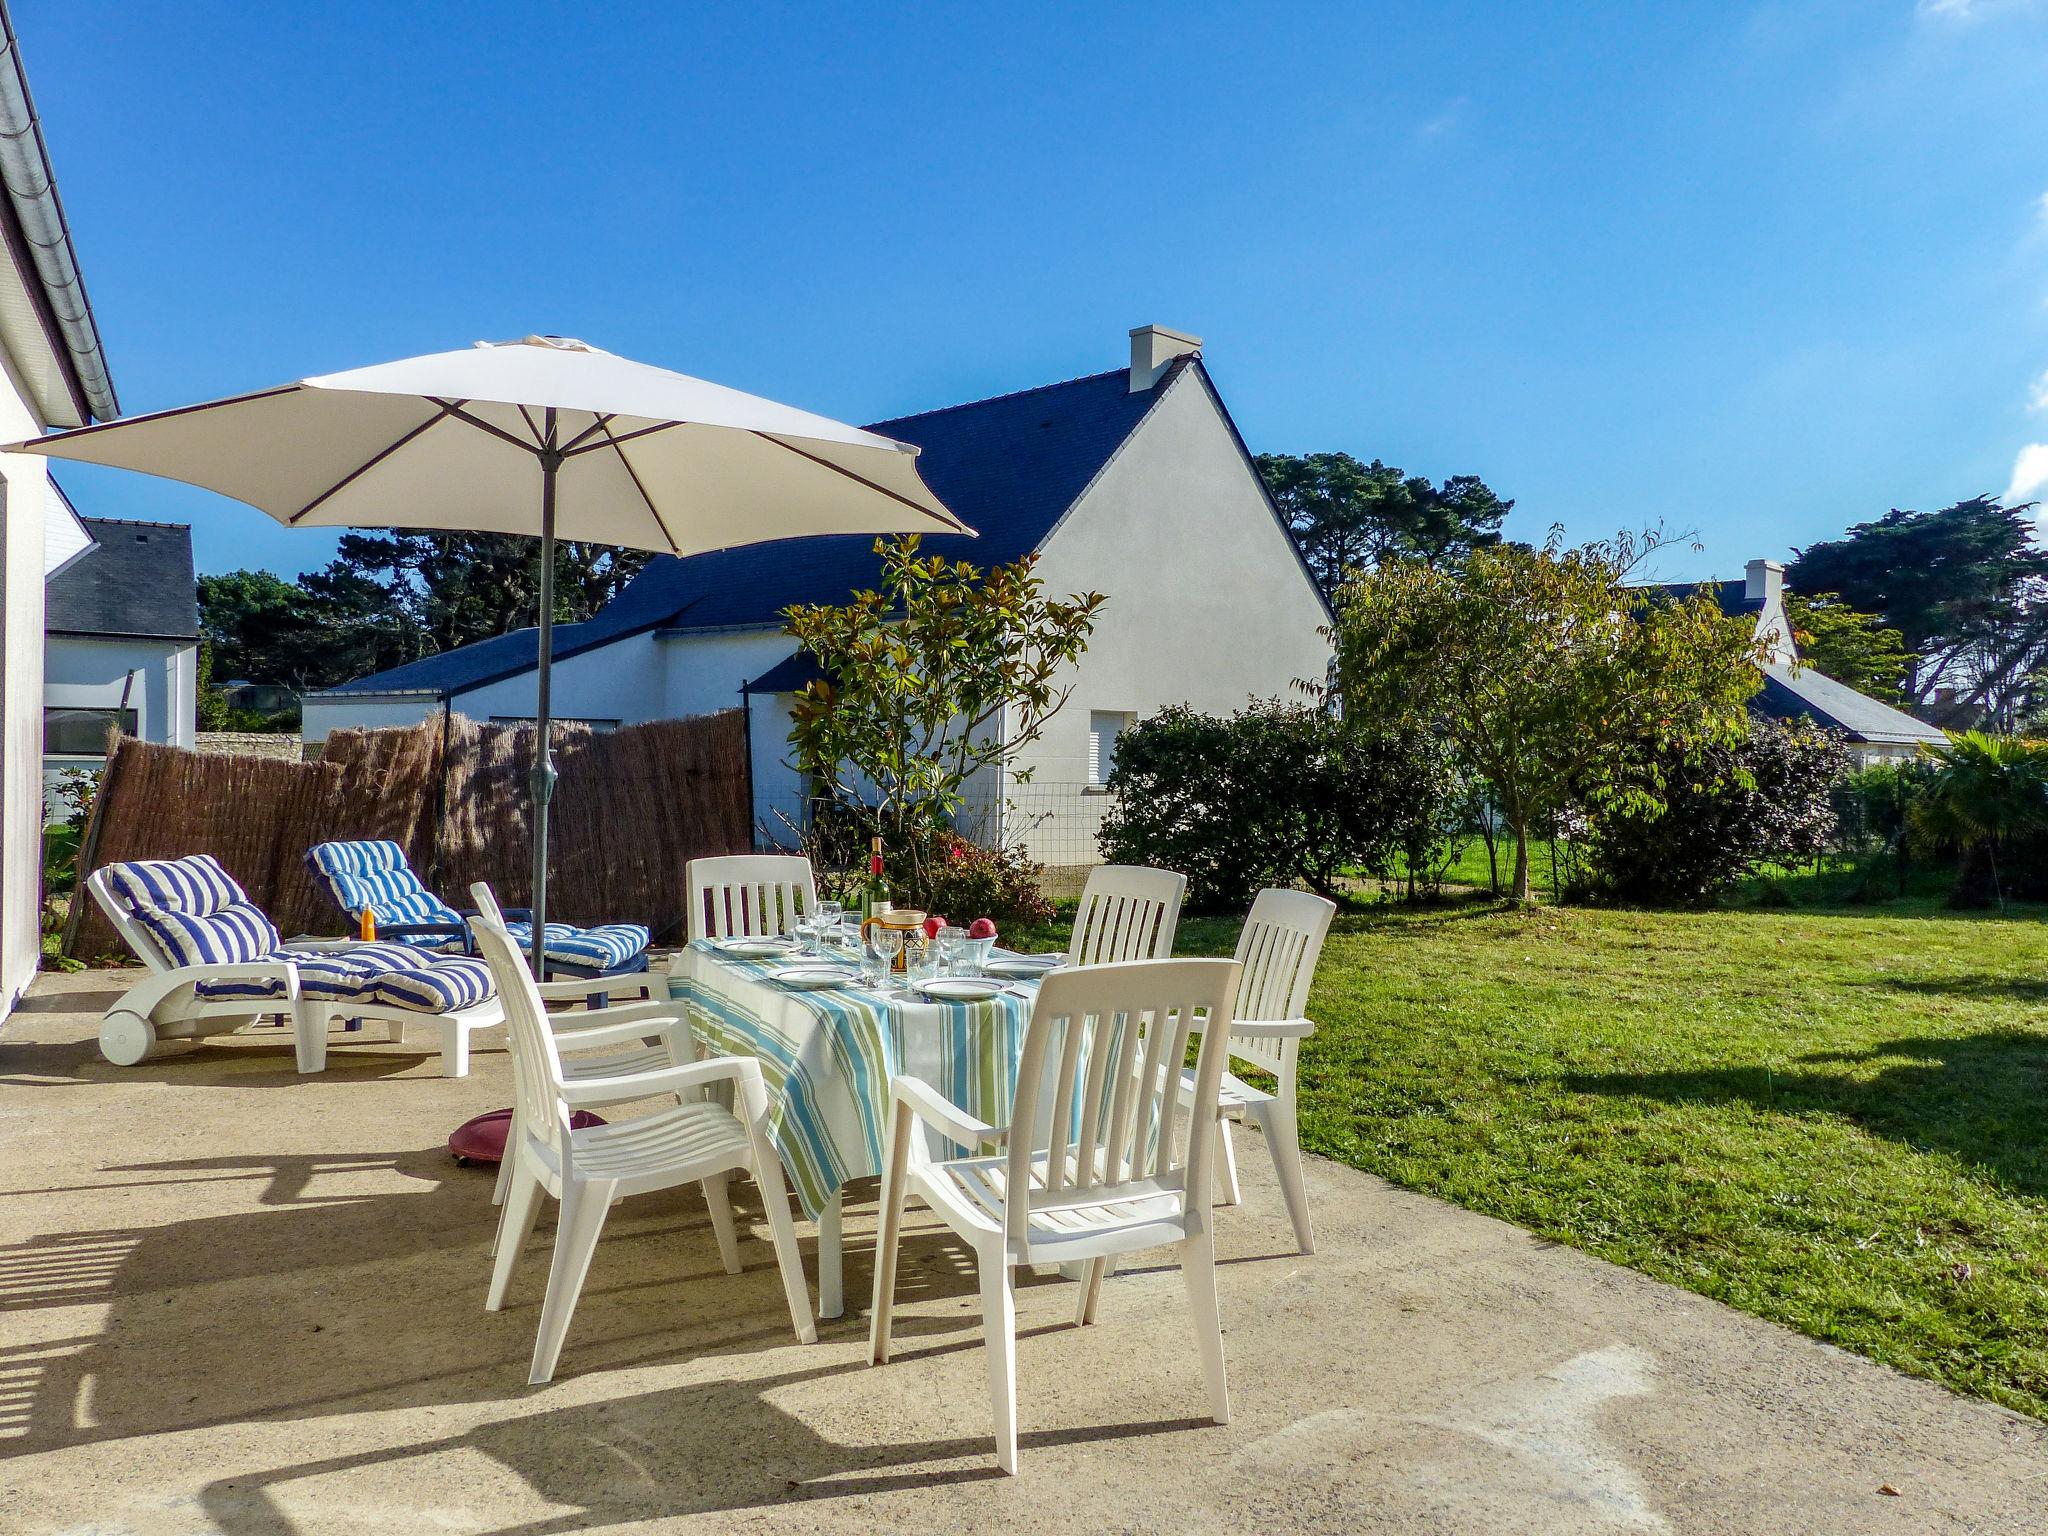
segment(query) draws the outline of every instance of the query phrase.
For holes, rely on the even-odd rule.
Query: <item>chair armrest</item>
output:
[[[960,1146],[971,1148],[986,1142],[1000,1142],[1007,1138],[1007,1129],[993,1126],[977,1120],[920,1079],[899,1075],[891,1078],[891,1099],[908,1113],[945,1134],[949,1140]]]
[[[583,1082],[557,1085],[560,1098],[572,1107],[580,1104],[617,1102],[631,1098],[678,1092],[724,1079],[742,1080],[748,1066],[759,1066],[743,1058],[715,1057],[704,1061]]]
[[[612,1021],[574,1029],[558,1029],[555,1033],[557,1048],[564,1051],[581,1051],[609,1046],[640,1043],[651,1034],[666,1034],[684,1029],[684,1022],[678,1015],[648,1016],[626,1021]],[[603,1018],[604,1014],[593,1014],[586,1017]]]
[[[607,994],[612,991],[664,986],[666,978],[650,970],[611,976],[576,978],[564,978],[536,983],[542,999],[549,1001],[580,1001],[592,995]],[[616,1005],[598,1011],[610,1013],[614,1008],[658,1006],[671,1006],[667,998],[654,997]],[[568,1015],[559,1017],[571,1019],[588,1015]]]
[[[380,925],[377,930],[378,940],[407,936],[419,936],[440,935],[463,939],[467,944],[469,932],[467,923],[423,922],[415,923]]]
[[[685,1019],[685,1012],[676,1001],[649,999],[620,1004],[578,1013],[550,1014],[550,1022],[558,1036],[580,1035],[589,1030],[643,1022],[668,1026],[681,1025]]]
[[[1265,1021],[1232,1020],[1229,1032],[1231,1036],[1257,1039],[1304,1038],[1313,1034],[1316,1028],[1313,1022],[1305,1018]]]

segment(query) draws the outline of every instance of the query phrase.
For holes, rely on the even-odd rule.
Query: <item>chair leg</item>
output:
[[[531,1235],[538,1215],[543,1189],[532,1169],[523,1165],[513,1168],[506,1203],[501,1214],[496,1241],[493,1272],[485,1306],[486,1311],[502,1310],[513,1271]],[[507,1163],[511,1164],[517,1154],[508,1146]]]
[[[1258,1124],[1265,1138],[1301,1255],[1309,1255],[1315,1252],[1314,1238],[1305,1187],[1305,1179],[1298,1139],[1298,1120],[1292,1105],[1276,1099],[1258,1107]]]
[[[807,1344],[817,1343],[816,1321],[812,1312],[808,1282],[804,1272],[779,1157],[764,1135],[754,1135],[755,1158],[753,1172],[764,1206],[791,1317],[799,1342]]]
[[[1220,1196],[1214,1203],[1225,1206],[1237,1206],[1241,1201],[1241,1192],[1229,1117],[1218,1114],[1217,1123],[1217,1148]]]
[[[442,1077],[454,1079],[468,1076],[470,1045],[467,1030],[462,1023],[452,1020],[444,1020],[442,1026],[444,1033],[442,1049]]]
[[[508,1191],[515,1149],[519,1145],[520,1127],[516,1106],[507,1124],[505,1141],[492,1196],[492,1205],[503,1206]]]
[[[393,1045],[402,1045],[405,1037],[405,1030],[404,1021],[395,1017],[387,1021],[387,1041]]]
[[[551,1380],[613,1196],[613,1186],[604,1182],[571,1182],[564,1190],[547,1292],[542,1308],[529,1382],[536,1386]]]
[[[327,1052],[327,1014],[324,1004],[302,1001],[294,1008],[293,1021],[297,1070],[302,1074],[324,1071]]]
[[[1015,1475],[1018,1461],[1015,1382],[1016,1326],[1012,1272],[999,1247],[984,1248],[978,1255],[978,1276],[983,1309],[988,1378],[998,1465],[1003,1472]]]
[[[702,1185],[724,1270],[728,1275],[739,1275],[742,1270],[734,1219],[729,1196],[729,1178],[722,1175],[704,1180]]]
[[[1080,1278],[1080,1294],[1077,1301],[1076,1326],[1088,1326],[1095,1322],[1102,1287],[1111,1262],[1107,1257],[1084,1261]]]
[[[870,1361],[874,1364],[888,1363],[901,1231],[906,1197],[910,1139],[913,1129],[910,1117],[899,1108],[895,1111],[891,1137],[885,1160],[875,1249],[871,1314]]]
[[[1216,1290],[1213,1237],[1205,1230],[1187,1240],[1181,1250],[1182,1271],[1194,1317],[1213,1422],[1227,1425],[1229,1416],[1225,1361]]]

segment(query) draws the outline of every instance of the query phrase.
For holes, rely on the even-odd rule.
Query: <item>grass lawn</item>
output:
[[[1303,1051],[1304,1145],[1410,1188],[1441,1196],[1950,1386],[2048,1419],[2048,924],[2039,911],[1963,918],[1925,902],[1870,910],[1657,913],[1551,907],[1520,913],[1490,904],[1341,915],[1322,961],[1310,1008],[1321,1029]],[[1228,953],[1237,924],[1189,919],[1181,927],[1181,953]]]

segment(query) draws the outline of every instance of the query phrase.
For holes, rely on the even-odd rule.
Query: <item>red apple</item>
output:
[[[971,939],[994,939],[997,935],[996,925],[989,919],[984,917],[975,920],[968,930],[968,934]]]
[[[946,920],[943,916],[935,914],[927,917],[923,925],[923,932],[927,939],[935,939],[941,929],[947,926]]]

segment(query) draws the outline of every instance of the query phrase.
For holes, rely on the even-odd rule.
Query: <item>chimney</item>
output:
[[[1750,602],[1761,602],[1766,614],[1782,608],[1783,581],[1785,568],[1781,563],[1765,559],[1748,561],[1745,570],[1745,599]]]
[[[1129,331],[1130,343],[1129,393],[1149,390],[1173,361],[1181,356],[1198,355],[1203,342],[1199,337],[1158,325],[1144,325]]]

